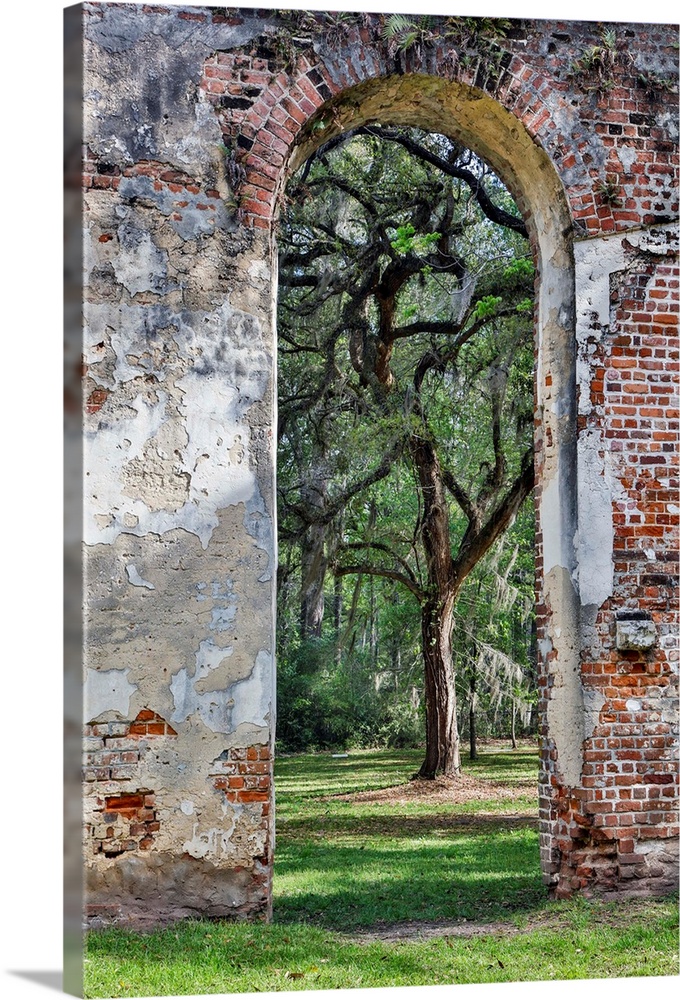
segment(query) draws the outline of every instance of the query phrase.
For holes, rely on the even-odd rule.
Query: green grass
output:
[[[463,761],[466,773],[485,778],[493,778],[526,793],[518,800],[492,800],[452,804],[410,803],[393,805],[327,800],[327,795],[388,787],[407,781],[420,764],[421,751],[392,752],[357,751],[345,759],[308,755],[280,760],[277,765],[277,848],[275,868],[275,919],[284,921],[305,920],[343,931],[377,922],[496,919],[522,908],[544,905],[545,895],[538,866],[536,803],[537,761],[536,751],[484,755],[477,762]]]
[[[420,752],[352,752],[349,758],[335,760],[328,755],[300,755],[277,760],[277,846],[274,886],[274,924],[189,921],[146,935],[113,930],[89,933],[86,969],[86,997],[265,991],[662,975],[677,975],[677,900],[630,900],[612,904],[582,901],[548,902],[539,876],[536,810],[537,755],[532,748],[503,753],[491,747],[475,762],[464,761],[465,771],[516,789],[513,799],[446,804],[422,802],[398,804],[328,800],[331,795],[389,787],[409,779],[420,762]],[[453,924],[462,921],[502,924],[472,938],[444,936],[390,943],[369,936],[378,928],[403,921],[446,921]]]

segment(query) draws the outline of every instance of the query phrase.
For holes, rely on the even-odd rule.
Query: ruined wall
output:
[[[285,179],[315,146],[352,125],[371,120],[418,125],[458,136],[493,164],[525,212],[538,265],[536,418],[539,642],[541,654],[542,771],[540,788],[543,872],[553,892],[664,891],[677,869],[675,696],[678,664],[670,590],[675,576],[673,356],[678,294],[677,252],[672,224],[677,215],[676,30],[665,26],[616,25],[610,67],[592,70],[586,55],[603,40],[596,24],[515,21],[506,36],[476,33],[472,21],[453,40],[440,37],[441,21],[419,46],[400,54],[382,43],[380,16],[274,18],[268,12],[87,3],[82,6],[84,38],[85,488],[85,857],[90,920],[165,920],[188,914],[263,916],[269,914],[273,841],[274,629],[275,215]]]

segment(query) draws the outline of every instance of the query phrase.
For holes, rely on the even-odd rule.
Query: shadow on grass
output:
[[[275,777],[278,787],[285,790],[285,794],[297,800],[317,797],[321,794],[329,795],[367,788],[377,788],[400,784],[408,779],[420,762],[422,752],[410,750],[402,752],[379,752],[361,751],[350,754],[345,758],[333,758],[330,754],[304,754],[287,757],[277,757],[275,761]]]
[[[463,755],[462,768],[464,773],[493,781],[497,784],[534,781],[538,784],[538,759],[536,751],[517,750],[508,752],[482,752],[475,761],[471,761]]]
[[[348,847],[337,843],[296,845],[294,851],[281,846],[275,864],[274,895],[274,919],[278,922],[309,922],[328,929],[345,930],[380,923],[415,921],[501,920],[544,907],[547,899],[538,864],[537,833],[530,828],[522,827],[439,840],[432,837],[380,847],[367,843]]]
[[[375,836],[417,838],[431,836],[435,837],[465,834],[488,836],[516,829],[537,830],[538,818],[535,813],[503,813],[497,816],[482,815],[478,812],[445,812],[434,809],[430,812],[407,816],[397,808],[389,810],[383,808],[380,812],[359,816],[330,811],[321,815],[288,817],[278,822],[279,852],[284,848],[286,842],[301,839],[306,841],[310,838]],[[486,803],[480,802],[472,804],[482,811]]]

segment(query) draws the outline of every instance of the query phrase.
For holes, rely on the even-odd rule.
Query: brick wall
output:
[[[189,409],[210,406],[204,391],[191,404],[185,375],[211,370],[200,360],[212,349],[196,332],[215,328],[242,368],[248,350],[257,373],[273,350],[271,259],[276,215],[287,177],[318,144],[365,121],[382,120],[450,130],[488,159],[509,186],[527,219],[537,263],[536,503],[539,517],[536,550],[542,756],[539,784],[542,864],[546,883],[555,894],[666,891],[677,872],[677,481],[677,246],[670,229],[677,220],[677,29],[665,25],[613,24],[608,65],[594,69],[587,55],[604,42],[601,26],[583,22],[514,20],[506,36],[471,32],[444,40],[437,20],[430,40],[399,54],[384,43],[380,15],[363,14],[339,26],[322,14],[292,22],[269,12],[86,3],[84,9],[87,100],[83,176],[92,257],[86,291],[94,342],[86,369],[85,409],[91,440],[156,405],[161,391],[174,407],[165,429],[179,456],[196,430]],[[272,719],[262,710],[232,726],[240,684],[249,684],[247,704],[259,705],[262,650],[271,649],[271,581],[259,556],[274,549],[263,528],[275,501],[268,452],[275,397],[254,404],[249,386],[238,415],[243,468],[257,469],[258,487],[213,510],[210,493],[222,472],[171,519],[172,495],[160,497],[150,530],[138,527],[140,507],[126,515],[125,530],[143,539],[134,558],[151,569],[124,593],[114,581],[131,557],[117,536],[102,535],[96,560],[108,545],[113,555],[100,571],[103,595],[87,600],[99,640],[92,644],[92,669],[131,677],[135,710],[86,720],[86,856],[91,860],[91,886],[103,886],[128,857],[143,858],[156,880],[166,871],[167,918],[195,911],[217,878],[225,891],[206,908],[213,914],[263,915],[270,909],[272,827]],[[196,610],[190,629],[181,617],[190,592],[177,579],[221,580],[229,560],[235,611],[212,621],[237,622],[239,634],[265,636],[250,648],[251,673],[224,674],[224,699],[214,684],[219,725],[191,686],[217,666],[200,651],[220,649]],[[148,629],[148,641],[125,660],[118,627],[125,614]],[[135,324],[164,345],[138,374],[139,395],[125,366],[141,365]],[[144,905],[144,888],[128,901],[121,875],[117,919]],[[139,608],[176,587],[176,603],[144,616]],[[141,287],[133,268],[163,269],[163,280]],[[197,710],[179,712],[179,675]],[[638,629],[652,644],[628,649],[625,637]],[[93,509],[104,534],[120,515]],[[225,401],[219,399],[205,424],[223,422]],[[222,816],[238,816],[244,828],[218,826]],[[130,430],[121,431],[120,448],[131,448]],[[173,865],[190,865],[173,884]],[[195,530],[201,546],[180,541]],[[236,423],[220,436],[236,442]]]

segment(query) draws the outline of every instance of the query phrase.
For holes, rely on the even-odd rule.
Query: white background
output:
[[[0,990],[7,999],[58,996],[61,962],[61,536],[62,532],[61,473],[61,291],[62,3],[57,0],[11,0],[4,4],[1,24],[2,52],[2,259],[0,267],[3,295],[1,375],[4,412],[2,426],[3,576],[1,605],[4,613],[0,692],[3,775],[0,782],[1,946]],[[350,1000],[455,996],[457,1000],[533,1000],[573,998],[580,1000],[640,1000],[640,995],[662,1000],[674,994],[679,981],[669,978],[487,987],[472,986],[305,993],[305,997],[325,996]],[[369,10],[494,16],[563,17],[570,19],[641,21],[649,17],[669,23],[678,17],[674,4],[644,4],[630,0],[555,0],[550,4],[527,0],[449,0],[447,4],[424,0],[367,3]],[[356,10],[359,2],[304,3],[282,0],[281,7]],[[243,0],[240,6],[262,7],[276,4]]]

